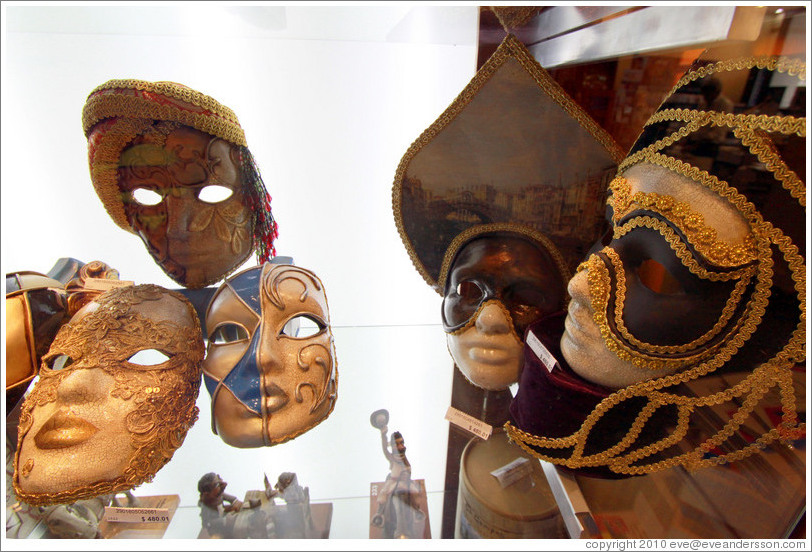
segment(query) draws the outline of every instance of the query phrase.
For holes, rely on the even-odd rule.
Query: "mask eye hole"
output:
[[[473,281],[467,280],[458,283],[455,291],[460,298],[470,301],[476,301],[481,299],[484,295],[483,290]]]
[[[206,203],[219,203],[225,201],[234,194],[232,189],[224,186],[216,185],[210,185],[202,188],[198,193],[198,199]]]
[[[73,359],[67,355],[62,354],[57,356],[46,363],[50,369],[56,371],[61,370],[68,367],[73,363]]]
[[[132,196],[135,202],[141,205],[148,206],[154,206],[160,203],[164,199],[161,195],[154,191],[146,188],[137,188],[132,191]]]
[[[666,295],[672,295],[684,292],[683,288],[673,275],[660,263],[652,259],[649,259],[642,262],[636,270],[637,275],[641,283],[655,293]]]
[[[133,354],[128,360],[131,364],[142,366],[152,366],[160,364],[169,360],[168,356],[162,352],[155,349],[144,349]]]
[[[232,323],[225,323],[218,326],[212,333],[209,338],[209,343],[216,345],[221,345],[250,339],[249,337],[248,331],[240,325]]]
[[[312,337],[323,331],[327,326],[320,321],[305,315],[300,315],[294,317],[288,321],[282,329],[280,334],[292,338],[303,339]]]

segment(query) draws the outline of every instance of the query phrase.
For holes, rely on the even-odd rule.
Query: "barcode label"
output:
[[[533,332],[528,331],[526,343],[550,372],[553,370],[557,362],[556,358],[549,351]]]
[[[109,522],[123,522],[154,523],[168,523],[171,519],[168,509],[162,508],[137,508],[115,507],[105,507],[104,515],[103,519]]]
[[[444,418],[451,423],[485,440],[489,438],[493,430],[492,426],[453,407],[449,407]]]

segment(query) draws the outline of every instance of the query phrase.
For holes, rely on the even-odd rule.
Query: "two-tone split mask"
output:
[[[539,233],[526,230],[522,233],[507,231],[508,225],[481,225],[458,237],[449,248],[447,256],[452,259],[447,275],[442,275],[445,291],[442,306],[442,323],[447,336],[448,349],[461,372],[473,385],[489,390],[503,390],[518,381],[523,362],[524,333],[529,324],[564,309],[565,285],[569,275],[564,260],[551,241]]]
[[[204,350],[199,321],[192,305],[180,294],[150,284],[118,288],[104,293],[83,307],[60,330],[43,360],[38,380],[23,403],[19,426],[19,445],[15,455],[14,488],[21,500],[33,505],[71,502],[104,494],[128,490],[151,479],[172,457],[198,416],[196,401],[200,384],[200,366]]]
[[[83,124],[88,140],[89,163],[94,187],[111,217],[121,227],[139,236],[158,265],[175,281],[188,288],[199,288],[219,281],[238,267],[256,250],[261,263],[274,256],[273,243],[277,230],[270,208],[270,199],[246,143],[244,134],[234,113],[210,97],[175,83],[114,80],[101,85],[89,95],[83,113]]]
[[[205,384],[212,398],[212,429],[227,444],[242,448],[277,445],[300,435],[326,419],[333,409],[337,398],[337,369],[333,338],[329,324],[329,311],[324,287],[318,277],[310,271],[297,266],[267,263],[238,273],[227,279],[214,294],[206,311],[207,353],[203,366]]]
[[[611,230],[584,262],[567,287],[571,297],[560,352],[576,376],[566,378],[572,388],[580,387],[596,397],[587,411],[571,412],[573,433],[562,437],[545,431],[547,415],[533,407],[546,397],[529,393],[517,395],[514,412],[523,414],[517,428],[509,426],[510,437],[541,458],[575,468],[607,468],[616,474],[640,474],[676,466],[703,467],[741,459],[776,441],[789,442],[803,435],[805,428],[796,407],[805,376],[800,367],[805,358],[805,181],[805,117],[774,112],[768,101],[734,113],[732,102],[709,104],[709,109],[686,109],[679,102],[709,78],[728,83],[759,70],[768,78],[803,81],[805,66],[801,60],[764,56],[699,64],[677,82],[668,100],[654,113],[611,184],[607,211]],[[536,379],[554,381],[542,371]]]

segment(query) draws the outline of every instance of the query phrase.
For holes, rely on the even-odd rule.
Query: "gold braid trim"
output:
[[[133,89],[155,93],[171,97],[202,108],[228,120],[235,124],[239,125],[238,118],[234,112],[211,97],[185,86],[175,83],[166,81],[158,82],[152,82],[135,79],[113,79],[95,88],[88,96],[91,96],[103,90],[120,89]]]
[[[623,322],[623,314],[626,285],[624,268],[621,260],[613,249],[605,249],[604,253],[608,256],[613,265],[617,280],[614,318],[616,327],[626,341],[650,354],[673,354],[686,353],[703,345],[716,336],[727,326],[743,296],[756,270],[752,267],[746,277],[737,281],[733,292],[726,302],[721,314],[720,318],[708,332],[696,339],[686,344],[672,346],[651,344],[639,340],[630,333]],[[734,327],[730,332],[737,331]]]
[[[170,105],[158,104],[148,99],[126,95],[99,95],[89,99],[83,111],[83,124],[86,134],[98,122],[105,119],[118,117],[173,121],[196,129],[211,135],[216,136],[239,146],[247,146],[244,133],[239,124],[209,113],[198,113]]]
[[[509,34],[483,66],[477,71],[473,78],[433,124],[425,130],[410,146],[402,158],[395,172],[392,193],[392,208],[398,233],[414,266],[429,286],[442,295],[443,291],[433,275],[429,273],[414,248],[403,223],[402,204],[402,188],[407,169],[413,158],[459,115],[477,95],[480,90],[509,59],[513,59],[523,67],[543,91],[571,116],[597,141],[604,147],[615,163],[619,163],[623,158],[624,154],[613,138],[588,115],[539,64],[516,37]]]
[[[665,98],[672,96],[677,90],[689,83],[706,77],[716,72],[740,70],[748,70],[754,67],[797,76],[800,81],[805,81],[805,63],[802,59],[772,56],[752,56],[730,60],[725,60],[710,64],[688,72],[681,78],[677,82]]]
[[[775,149],[771,140],[752,129],[736,128],[733,133],[766,167],[791,195],[798,200],[801,206],[806,207],[805,198],[805,184],[794,171],[789,168]]]
[[[446,284],[451,265],[460,248],[473,238],[486,233],[497,232],[504,232],[518,234],[543,247],[553,259],[564,283],[568,282],[571,276],[567,264],[559,250],[551,240],[542,233],[529,227],[512,223],[490,223],[470,227],[458,234],[447,248],[443,258],[441,268],[437,282],[442,294]]]
[[[728,281],[732,279],[738,279],[751,274],[754,270],[752,266],[747,266],[727,273],[710,271],[701,266],[688,250],[686,245],[669,225],[662,220],[647,216],[640,216],[632,219],[614,229],[613,237],[617,240],[636,228],[647,228],[658,231],[670,245],[682,263],[694,274],[701,278],[713,281]]]
[[[638,192],[631,196],[631,186],[628,180],[621,176],[614,179],[610,185],[611,195],[608,201],[613,210],[613,221],[617,223],[630,212],[637,209],[648,210],[662,215],[676,225],[689,242],[708,262],[721,267],[737,267],[754,261],[756,257],[756,250],[753,236],[748,234],[741,244],[730,245],[719,239],[715,228],[705,225],[703,216],[695,212],[688,203],[680,202],[671,196],[648,192]]]
[[[662,122],[669,122],[673,121],[698,123],[702,125],[712,124],[716,126],[724,126],[732,128],[756,129],[768,132],[774,132],[786,135],[796,135],[804,138],[806,134],[806,117],[761,115],[749,114],[735,114],[727,112],[706,111],[682,108],[669,108],[657,112],[650,117],[645,126],[648,126]]]

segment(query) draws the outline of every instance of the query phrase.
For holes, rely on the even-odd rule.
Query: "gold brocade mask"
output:
[[[323,285],[315,274],[300,267],[267,263],[241,272],[225,281],[211,299],[206,314],[208,348],[203,367],[205,384],[212,397],[212,429],[227,444],[242,448],[269,446],[287,441],[307,431],[325,419],[332,412],[337,396],[337,372],[333,338],[329,325],[329,312]]]
[[[71,502],[104,494],[128,490],[151,479],[170,459],[197,418],[198,410],[195,404],[200,384],[200,365],[203,355],[203,342],[198,319],[192,305],[179,294],[151,284],[118,288],[104,293],[86,305],[59,331],[42,363],[39,380],[23,404],[19,425],[19,445],[15,459],[14,488],[20,499],[32,505]]]

